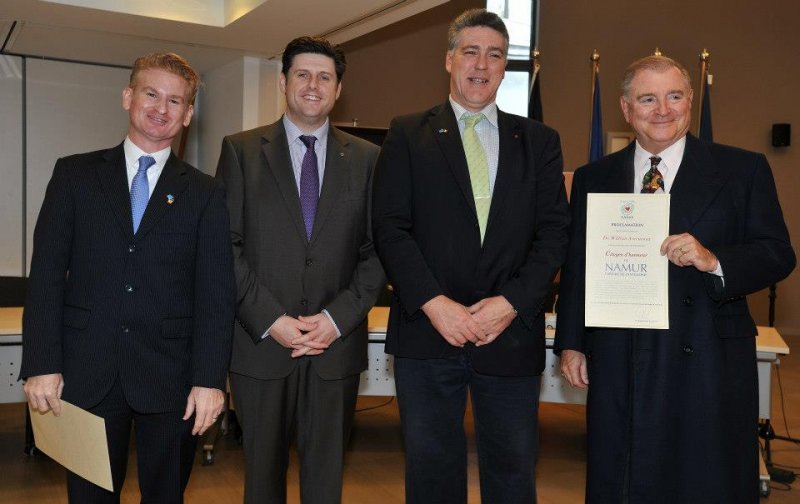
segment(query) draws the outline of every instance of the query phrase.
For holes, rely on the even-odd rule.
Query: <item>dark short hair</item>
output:
[[[448,30],[448,50],[452,51],[458,46],[458,36],[463,29],[473,27],[485,27],[493,29],[501,34],[505,40],[506,48],[506,53],[508,52],[509,38],[509,34],[504,22],[496,13],[480,8],[474,8],[466,11],[457,17],[451,24]]]
[[[198,74],[191,66],[188,61],[179,55],[174,53],[162,53],[156,52],[137,58],[133,65],[129,80],[129,87],[134,88],[136,84],[136,79],[139,72],[150,69],[159,69],[167,71],[183,78],[189,86],[189,91],[188,102],[190,105],[194,103],[200,83],[200,78]]]
[[[344,53],[340,46],[334,46],[326,39],[319,37],[303,36],[294,39],[287,44],[282,56],[282,68],[281,72],[286,76],[292,65],[295,55],[306,53],[320,54],[330,57],[334,62],[337,81],[341,81],[346,69],[346,61]]]
[[[691,90],[691,79],[689,74],[685,67],[671,58],[665,56],[651,55],[638,60],[629,65],[624,74],[621,86],[624,98],[630,98],[629,95],[632,82],[638,72],[646,70],[654,71],[660,73],[665,72],[673,68],[679,70],[686,83],[687,88]]]

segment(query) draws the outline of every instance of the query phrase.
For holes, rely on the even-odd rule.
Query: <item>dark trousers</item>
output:
[[[322,380],[311,367],[311,358],[301,358],[299,364],[289,376],[280,379],[264,380],[231,373],[231,382],[237,415],[242,429],[245,460],[245,480],[244,503],[249,504],[282,504],[286,502],[286,478],[290,446],[295,437],[300,463],[300,487],[301,501],[305,504],[337,504],[341,502],[343,461],[354,412],[359,380],[358,374],[337,380]]]
[[[183,493],[188,482],[194,458],[197,440],[190,432],[194,423],[193,417],[186,421],[182,420],[183,411],[148,414],[138,413],[131,409],[126,400],[121,386],[118,381],[103,400],[88,411],[105,419],[114,493],[110,492],[70,472],[66,473],[69,502],[73,504],[102,504],[119,503],[127,467],[132,421],[135,429],[135,436],[139,485],[143,504],[173,504],[183,502]]]
[[[415,359],[395,357],[395,380],[406,453],[406,504],[465,504],[467,500],[467,443],[463,425],[468,391],[472,403],[479,463],[481,502],[485,504],[528,504],[536,502],[535,479],[535,465],[538,447],[538,403],[541,377],[503,377],[483,375],[472,369],[467,355],[456,358],[440,359]]]

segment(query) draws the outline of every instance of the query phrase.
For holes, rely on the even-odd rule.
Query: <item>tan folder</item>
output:
[[[29,408],[36,447],[67,469],[89,481],[109,491],[113,491],[113,487],[105,425],[102,418],[62,400],[62,408],[60,416],[56,417],[51,410],[43,414]]]

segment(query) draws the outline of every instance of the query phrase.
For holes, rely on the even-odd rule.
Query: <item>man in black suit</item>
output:
[[[406,498],[409,503],[465,503],[467,499],[467,448],[463,423],[468,390],[471,399],[478,445],[482,503],[529,503],[535,500],[534,470],[538,443],[537,413],[540,378],[545,363],[544,300],[566,253],[569,217],[563,181],[561,149],[557,133],[538,122],[499,111],[494,101],[503,77],[507,59],[508,33],[500,17],[480,8],[461,14],[450,26],[446,68],[450,75],[450,100],[428,111],[394,119],[378,161],[374,191],[373,218],[376,246],[394,290],[385,350],[395,356],[395,377],[406,450]]]
[[[131,422],[135,425],[140,487],[143,502],[180,503],[190,474],[197,439],[222,411],[233,324],[234,284],[228,218],[222,185],[177,158],[171,151],[172,140],[191,120],[199,76],[180,55],[155,53],[135,60],[129,84],[122,92],[122,105],[131,118],[127,139],[115,148],[58,159],[49,184],[34,232],[34,246],[23,323],[23,356],[21,372],[30,406],[42,413],[52,409],[57,416],[61,410],[60,398],[105,418],[114,490],[113,494],[69,472],[68,499],[75,504],[118,502],[126,471]]]
[[[764,155],[701,141],[688,134],[692,96],[689,75],[682,65],[666,57],[650,56],[633,63],[625,73],[621,106],[626,120],[636,133],[636,141],[626,149],[576,170],[571,195],[573,227],[568,258],[562,274],[555,350],[561,354],[561,371],[572,385],[589,389],[587,411],[589,449],[586,501],[590,503],[756,503],[758,499],[756,328],[744,297],[787,277],[796,263],[769,166]],[[587,193],[664,192],[671,194],[669,234],[660,247],[669,262],[669,330],[584,327],[586,216]]]
[[[295,438],[300,461],[301,500],[305,503],[337,503],[341,501],[343,458],[355,408],[360,372],[367,367],[367,316],[386,280],[374,249],[368,209],[378,147],[332,127],[327,119],[341,90],[341,80],[346,66],[343,52],[324,39],[303,36],[290,42],[284,51],[280,87],[286,97],[286,113],[278,122],[224,138],[217,175],[227,188],[238,291],[237,318],[231,367],[231,382],[242,429],[245,455],[245,503],[283,503],[286,499],[286,475],[290,445]]]

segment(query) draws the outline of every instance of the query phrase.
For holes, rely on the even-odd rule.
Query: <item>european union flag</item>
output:
[[[589,162],[595,161],[603,157],[603,131],[602,124],[601,101],[599,74],[599,68],[594,71],[594,85],[591,122],[591,129],[589,147]]]

